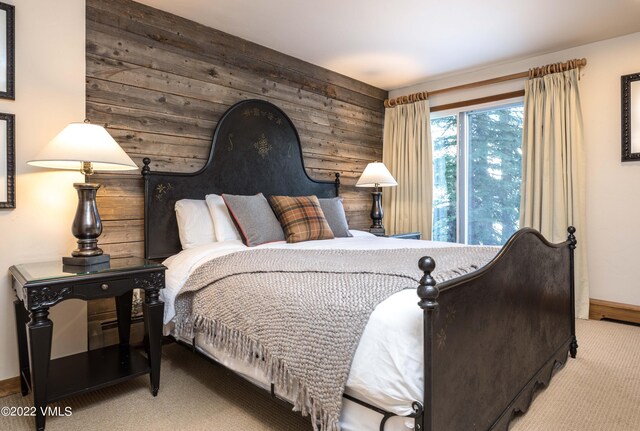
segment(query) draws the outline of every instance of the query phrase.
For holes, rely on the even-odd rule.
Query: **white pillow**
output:
[[[242,239],[230,215],[222,196],[215,194],[210,194],[205,196],[207,206],[212,220],[217,241],[240,240]]]
[[[183,249],[189,249],[197,246],[214,242],[216,240],[213,223],[205,200],[182,199],[176,202],[175,208],[180,240]]]

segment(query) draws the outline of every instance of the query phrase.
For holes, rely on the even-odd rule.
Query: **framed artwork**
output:
[[[622,161],[640,161],[640,72],[634,74],[626,75],[621,77],[622,113]]]
[[[15,208],[15,152],[14,136],[15,124],[15,115],[0,113],[0,209],[11,209]]]
[[[14,88],[14,80],[15,76],[14,67],[14,45],[15,41],[14,34],[14,6],[0,2],[0,98],[9,99],[15,99]]]

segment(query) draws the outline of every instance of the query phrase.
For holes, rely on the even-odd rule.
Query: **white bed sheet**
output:
[[[416,290],[405,290],[392,295],[375,308],[365,328],[355,353],[346,387],[346,392],[366,402],[399,415],[412,414],[411,403],[415,400],[421,401],[423,388],[422,310],[417,306]],[[165,305],[165,324],[170,324],[175,316],[174,301],[177,294],[193,270],[213,258],[248,249],[239,241],[224,241],[205,245],[181,251],[164,262],[168,269],[166,273],[166,287],[161,292]],[[265,244],[254,248],[327,249],[360,249],[432,248],[456,246],[450,243],[377,237],[361,231],[352,231],[355,237],[290,244],[283,242]],[[380,415],[345,400],[341,422],[345,431],[379,428]],[[200,350],[228,367],[265,386],[270,387],[263,374],[248,367],[221,351],[217,351],[197,337],[196,344]],[[413,426],[413,420],[396,419],[386,427],[390,430],[404,430]],[[378,424],[371,428],[362,421]]]

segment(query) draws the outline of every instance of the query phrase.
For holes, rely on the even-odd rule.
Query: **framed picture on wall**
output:
[[[0,113],[0,209],[5,208],[13,209],[16,205],[15,200],[15,145],[14,141],[15,117],[13,114],[8,114]]]
[[[9,99],[15,99],[14,88],[14,79],[15,75],[14,68],[14,34],[15,30],[14,25],[14,6],[0,2],[0,98]]]
[[[622,161],[640,161],[640,73],[636,73],[627,75],[621,77],[622,111]]]

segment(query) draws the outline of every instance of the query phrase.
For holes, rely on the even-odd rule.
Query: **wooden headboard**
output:
[[[260,100],[246,100],[233,105],[220,119],[214,133],[210,154],[206,166],[194,173],[152,172],[149,166],[152,160],[145,158],[142,171],[145,185],[144,213],[145,255],[146,259],[162,259],[179,252],[181,248],[174,207],[177,200],[184,199],[204,199],[207,193],[250,195],[262,192],[266,196],[273,195],[333,197],[339,194],[339,173],[334,182],[317,181],[310,178],[305,171],[299,135],[292,122],[283,111],[271,103]]]

